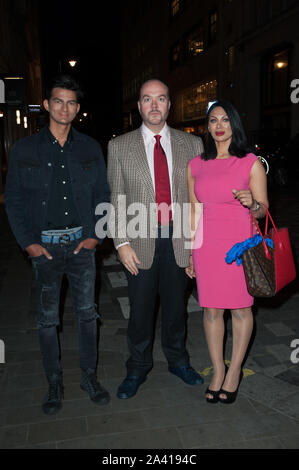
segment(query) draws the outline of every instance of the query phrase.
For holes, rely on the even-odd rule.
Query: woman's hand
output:
[[[185,271],[189,278],[191,278],[191,279],[196,277],[196,275],[194,269],[192,255],[190,255],[189,262],[189,266],[185,268]]]
[[[244,207],[248,207],[249,209],[253,207],[255,203],[254,199],[250,190],[239,190],[233,189],[232,191],[236,200],[237,198]]]

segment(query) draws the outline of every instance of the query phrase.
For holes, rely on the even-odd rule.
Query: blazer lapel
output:
[[[181,156],[183,155],[185,151],[183,142],[179,135],[174,129],[170,128],[171,141],[172,157],[172,190],[173,202],[177,202],[178,189],[177,184],[181,180],[181,176],[182,166],[179,164],[182,160]],[[187,172],[187,167],[186,170]]]
[[[136,133],[136,139],[131,146],[130,151],[130,156],[137,174],[143,181],[145,186],[148,190],[150,195],[151,195],[153,200],[155,200],[154,188],[153,185],[149,167],[147,158],[143,139],[142,134],[139,128]]]

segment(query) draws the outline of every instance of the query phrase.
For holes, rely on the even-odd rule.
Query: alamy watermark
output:
[[[194,227],[198,226],[198,222],[201,219],[202,207],[201,203],[195,204],[185,203],[181,204],[175,203],[169,205],[165,203],[158,204],[152,203],[148,206],[139,202],[133,202],[127,205],[127,199],[126,195],[119,195],[115,205],[107,202],[98,204],[94,213],[101,217],[96,224],[95,230],[97,237],[102,238],[109,237],[127,240],[153,238],[157,238],[158,218],[158,213],[161,213],[162,220],[166,222],[163,228],[162,238],[169,238],[170,232],[169,219],[173,218],[173,222],[171,236],[174,239],[183,238],[185,249],[195,248],[199,248],[202,243],[203,230],[191,230],[190,228],[191,210],[193,210],[194,216]],[[202,229],[202,222],[199,226]],[[195,233],[194,241],[192,241]]]
[[[5,362],[5,345],[4,341],[0,339],[0,364],[4,364]]]
[[[298,104],[299,102],[299,79],[293,79],[290,86],[295,89],[291,92],[290,99],[293,104]]]
[[[293,339],[290,345],[291,348],[295,348],[292,352],[290,358],[291,362],[294,364],[298,364],[299,362],[299,339]]]
[[[0,103],[5,103],[5,85],[3,80],[1,78],[0,80]]]

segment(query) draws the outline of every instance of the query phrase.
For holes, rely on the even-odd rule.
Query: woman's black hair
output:
[[[45,96],[45,98],[49,101],[52,95],[52,92],[54,88],[61,88],[73,91],[76,93],[77,100],[80,104],[83,98],[83,93],[81,89],[79,84],[75,78],[69,75],[64,74],[55,77],[51,79],[47,85]]]
[[[210,107],[207,112],[206,119],[206,140],[205,151],[202,155],[203,160],[215,159],[217,156],[217,151],[215,142],[208,129],[209,122],[209,118],[212,110],[216,107],[222,107],[226,113],[229,119],[232,131],[232,139],[228,150],[231,156],[236,156],[241,158],[245,156],[249,153],[253,152],[253,147],[249,143],[243,126],[239,115],[237,111],[233,105],[229,102],[224,100],[216,100]]]

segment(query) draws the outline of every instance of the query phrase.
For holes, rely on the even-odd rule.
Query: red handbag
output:
[[[267,208],[264,206],[266,210],[265,234],[263,235],[255,218],[251,212],[251,222],[254,222],[257,230],[264,240],[267,237],[272,239],[274,243],[274,251],[266,250],[265,256],[269,259],[274,256],[275,290],[272,295],[277,293],[285,286],[295,279],[296,275],[295,265],[291,246],[289,236],[288,228],[285,227],[277,229],[271,216]],[[268,231],[268,221],[269,217],[273,227]],[[267,246],[264,242],[263,246]]]

